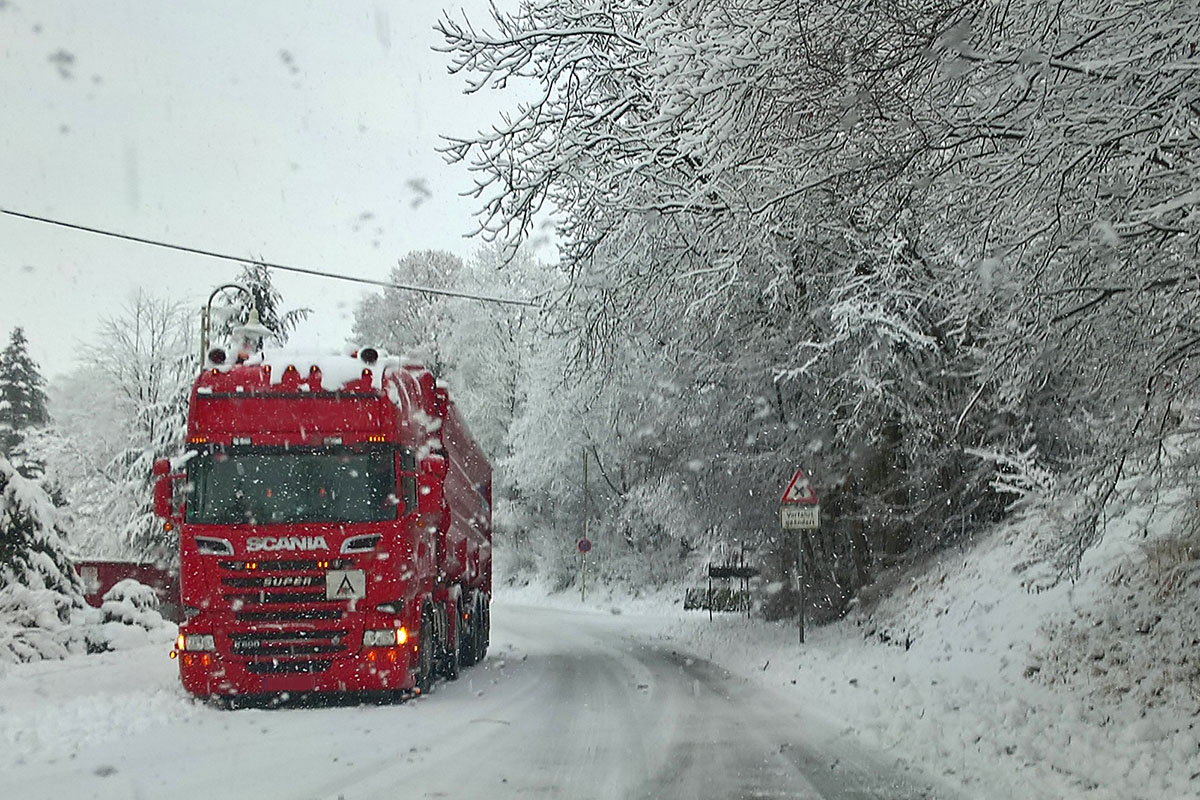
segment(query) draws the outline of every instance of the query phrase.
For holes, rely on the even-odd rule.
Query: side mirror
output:
[[[422,473],[428,473],[433,475],[440,479],[444,479],[448,472],[448,462],[443,451],[439,450],[431,453],[421,460],[420,467]]]
[[[182,473],[173,475],[169,472],[171,468],[169,459],[157,459],[152,466],[152,474],[156,476],[153,488],[153,511],[155,516],[165,519],[171,519],[177,516],[173,508],[174,482],[184,477]]]

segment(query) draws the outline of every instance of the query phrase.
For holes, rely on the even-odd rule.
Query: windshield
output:
[[[308,452],[291,450],[286,452],[212,452],[202,454],[189,462],[188,475],[191,488],[187,506],[187,517],[190,522],[204,524],[273,524],[315,522],[339,522],[350,523],[392,520],[397,518],[394,460],[391,451],[347,452]]]

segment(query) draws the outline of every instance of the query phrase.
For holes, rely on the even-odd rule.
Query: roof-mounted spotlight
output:
[[[375,364],[379,357],[378,351],[374,348],[369,347],[367,348],[363,348],[359,353],[359,358],[366,364],[371,365]]]
[[[210,363],[216,365],[223,365],[227,358],[227,353],[222,347],[215,347],[208,351],[207,357]]]

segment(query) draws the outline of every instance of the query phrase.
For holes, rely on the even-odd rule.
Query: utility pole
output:
[[[587,554],[590,548],[590,541],[588,537],[588,517],[589,505],[588,462],[587,450],[585,445],[582,449],[583,463],[583,507],[582,536],[578,545],[581,561],[581,602],[585,602],[586,596]]]

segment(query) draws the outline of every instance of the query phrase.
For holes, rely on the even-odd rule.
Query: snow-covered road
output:
[[[420,699],[397,705],[225,711],[189,700],[181,691],[165,645],[13,668],[0,679],[0,797],[7,798],[337,798],[430,797],[475,798],[925,798],[950,796],[944,791],[933,792],[911,773],[896,774],[894,759],[863,753],[836,731],[839,726],[752,682],[729,674],[710,662],[676,651],[639,617],[500,604],[496,608],[492,649],[486,661]]]

